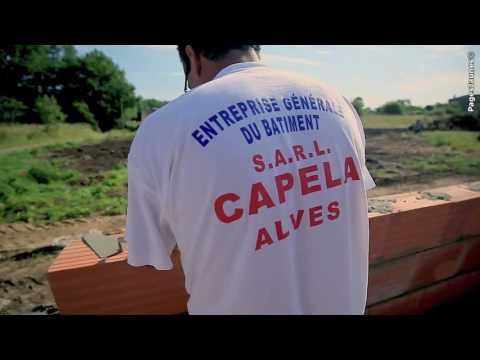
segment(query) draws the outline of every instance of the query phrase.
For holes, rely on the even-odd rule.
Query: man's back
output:
[[[129,264],[137,266],[150,264],[160,269],[171,269],[169,255],[178,243],[186,279],[186,288],[190,296],[188,307],[190,314],[361,314],[365,310],[368,269],[368,223],[366,189],[375,186],[365,166],[363,129],[351,106],[334,90],[320,83],[273,70],[259,63],[247,62],[225,67],[214,80],[177,99],[154,113],[140,126],[129,154],[129,202],[126,239],[129,243]]]

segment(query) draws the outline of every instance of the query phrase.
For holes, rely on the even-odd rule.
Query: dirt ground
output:
[[[366,156],[367,166],[372,174],[378,169],[384,169],[388,175],[384,177],[375,179],[377,187],[369,191],[368,197],[373,197],[405,192],[425,190],[431,188],[447,186],[462,183],[480,180],[479,176],[466,176],[451,174],[444,176],[439,176],[439,174],[427,174],[414,171],[409,168],[405,165],[408,160],[412,158],[444,153],[446,151],[441,147],[436,147],[428,144],[408,131],[401,129],[365,129],[366,145]]]
[[[366,142],[367,166],[370,170],[379,169],[386,169],[390,176],[376,180],[377,187],[369,191],[369,197],[379,196],[411,191],[419,191],[434,187],[438,187],[479,180],[479,177],[471,176],[463,176],[452,174],[440,178],[436,175],[423,174],[410,170],[404,166],[404,160],[414,156],[427,156],[445,151],[441,148],[429,145],[406,130],[400,129],[365,129]],[[85,185],[92,181],[98,180],[101,172],[111,170],[117,165],[126,164],[129,148],[131,143],[130,139],[104,141],[100,144],[94,144],[51,151],[49,158],[61,158],[66,159],[66,165],[86,175],[81,185]]]
[[[52,151],[49,155],[50,159],[62,158],[66,160],[65,165],[86,175],[96,174],[113,169],[116,165],[126,164],[130,145],[131,143],[131,139],[123,139],[119,140],[107,140],[99,144],[91,144],[78,147],[70,147]]]
[[[54,299],[47,282],[47,270],[52,261],[67,242],[73,239],[78,239],[84,234],[94,231],[101,232],[107,235],[123,232],[125,225],[125,216],[113,216],[111,217],[94,217],[86,219],[68,220],[46,226],[36,226],[25,224],[0,225],[0,314],[54,314],[58,313]],[[415,173],[405,168],[399,158],[403,157],[433,154],[441,150],[437,147],[429,146],[416,137],[402,136],[402,130],[366,130],[367,152],[367,167],[391,169],[392,176],[377,182],[377,187],[369,192],[369,198],[378,196],[409,191],[417,191],[429,188],[479,180],[479,177],[451,176],[441,178]],[[131,140],[109,140],[99,144],[86,145],[79,148],[70,148],[55,150],[50,154],[51,158],[65,158],[69,167],[79,170],[86,175],[87,180],[126,161]]]
[[[94,232],[100,232],[106,235],[112,235],[124,232],[125,224],[125,216],[113,216],[111,217],[100,217],[78,220],[68,220],[50,225],[34,226],[21,223],[5,225],[0,225],[0,314],[53,314],[57,313],[56,305],[47,280],[47,273],[48,267],[64,246],[73,239],[80,239],[82,235]]]

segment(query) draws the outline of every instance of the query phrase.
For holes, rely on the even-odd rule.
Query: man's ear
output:
[[[200,55],[195,53],[191,45],[187,45],[185,49],[185,51],[189,59],[190,63],[190,70],[194,75],[197,79],[200,75],[202,70],[202,65],[200,59]]]

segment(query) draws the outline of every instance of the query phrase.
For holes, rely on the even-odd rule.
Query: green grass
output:
[[[373,114],[363,115],[362,118],[364,128],[406,128],[412,124],[418,119],[423,119],[423,115],[387,115]]]
[[[119,166],[112,170],[102,174],[104,178],[87,186],[70,185],[69,183],[83,176],[78,172],[65,168],[60,160],[51,161],[38,158],[47,154],[49,148],[41,148],[36,150],[22,151],[0,155],[1,170],[0,175],[0,223],[7,223],[23,221],[34,223],[48,223],[66,219],[86,216],[95,214],[108,215],[125,214],[127,201],[127,170],[125,166]]]
[[[118,166],[109,171],[98,175],[103,175],[84,187],[77,184],[87,176],[65,166],[62,159],[44,160],[51,150],[66,147],[75,147],[82,143],[100,142],[106,139],[114,138],[133,137],[133,133],[127,130],[115,130],[104,134],[95,132],[85,125],[69,125],[63,124],[56,128],[38,125],[0,125],[0,223],[27,221],[33,223],[48,223],[73,218],[95,215],[110,215],[125,214],[127,205],[127,169],[125,165]],[[423,139],[426,143],[438,147],[439,152],[428,156],[398,157],[403,169],[441,177],[445,175],[469,175],[480,176],[480,141],[477,139],[479,132],[455,131],[426,131],[419,134],[401,134],[406,137],[414,136]],[[416,116],[391,116],[371,115],[364,118],[368,127],[386,128],[391,127],[406,127],[415,121]],[[372,176],[381,179],[401,179],[401,171],[395,168],[372,168]],[[31,146],[36,148],[19,150],[23,146]]]
[[[423,157],[415,158],[413,165],[414,169],[423,173],[430,173],[441,174],[450,173],[458,175],[480,175],[480,147],[479,132],[463,131],[426,131],[417,135],[429,144],[443,149],[441,153],[432,155],[428,157]]]
[[[480,132],[460,131],[426,131],[416,134],[410,133],[400,134],[400,138],[407,140],[413,140],[418,139],[423,140],[425,147],[430,149],[419,154],[414,151],[408,153],[395,159],[384,161],[381,166],[371,165],[369,170],[374,178],[378,183],[403,182],[403,176],[426,176],[429,178],[442,178],[448,176],[465,176],[480,177],[480,142],[478,138]],[[413,146],[418,146],[422,147],[422,142],[417,143]],[[435,150],[430,147],[435,145]]]
[[[423,174],[440,175],[452,174],[459,175],[465,175],[476,176],[480,175],[480,157],[473,157],[457,152],[458,153],[446,154],[436,154],[426,157],[416,157],[409,160],[409,164],[413,170],[415,170]]]
[[[95,142],[113,138],[132,137],[133,133],[128,130],[114,130],[104,133],[94,131],[88,124],[66,124],[50,125],[22,124],[0,124],[0,151],[4,152],[9,151],[33,148],[41,146],[58,144],[88,142]]]
[[[430,144],[436,146],[447,146],[454,150],[467,151],[480,151],[480,140],[477,138],[480,136],[480,132],[462,131],[427,131],[419,134],[419,136],[425,140]]]

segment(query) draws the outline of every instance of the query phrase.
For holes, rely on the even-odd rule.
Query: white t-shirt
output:
[[[369,240],[368,208],[366,190],[376,186],[365,165],[365,140],[362,124],[351,104],[334,89],[324,83],[270,68],[261,63],[247,62],[227,66],[211,81],[176,99],[149,116],[139,127],[128,156],[128,203],[127,220],[128,264],[135,266],[151,265],[160,270],[172,269],[171,252],[178,244],[189,297],[188,308],[189,314],[363,314],[366,306]]]

